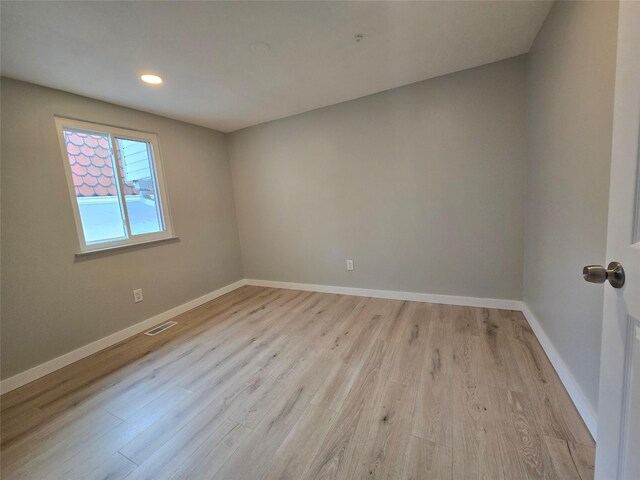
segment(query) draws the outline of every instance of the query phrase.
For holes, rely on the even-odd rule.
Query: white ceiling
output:
[[[101,1],[69,2],[1,2],[1,69],[3,75],[171,117],[226,132],[355,98],[410,83],[511,57],[528,51],[551,6],[551,2],[532,1],[410,2],[275,2],[123,2]],[[159,73],[166,81],[161,87],[148,87],[137,79],[142,72]],[[266,52],[252,51],[251,44],[265,42],[272,48]],[[364,33],[363,41],[355,42],[354,35]]]

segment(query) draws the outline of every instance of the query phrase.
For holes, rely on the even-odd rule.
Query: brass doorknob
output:
[[[604,283],[607,279],[613,288],[621,288],[625,282],[625,274],[622,265],[618,262],[611,262],[606,269],[600,265],[588,265],[583,268],[583,277],[587,282],[596,283]]]

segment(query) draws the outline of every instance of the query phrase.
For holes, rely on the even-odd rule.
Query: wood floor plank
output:
[[[334,423],[337,413],[314,405],[309,405],[300,419],[294,426],[275,454],[264,479],[270,480],[303,478],[303,474],[308,467],[310,462],[316,455],[320,447],[321,442]]]
[[[400,344],[391,366],[390,377],[392,381],[406,385],[415,385],[418,381],[422,368],[428,335],[431,312],[429,304],[419,304],[406,302],[403,313],[397,326],[398,330],[398,340]]]
[[[361,368],[361,372],[356,383],[350,391],[345,400],[333,426],[330,428],[322,442],[320,448],[312,460],[304,475],[305,478],[315,479],[328,478],[348,478],[347,474],[353,467],[352,463],[358,461],[353,458],[356,445],[356,440],[361,417],[368,415],[374,404],[374,395],[380,376],[380,369],[385,356],[385,343],[378,339],[372,347]]]
[[[151,456],[138,466],[128,478],[132,480],[164,480],[169,479],[180,472],[187,460],[191,457],[205,444],[207,448],[214,449],[238,428],[238,424],[229,420],[222,420],[218,417],[211,417],[204,421],[191,423],[181,430]]]
[[[493,407],[488,392],[488,386],[469,387],[455,388],[453,398],[453,439],[452,443],[453,463],[453,479],[481,479],[492,480],[505,479],[510,480],[506,475],[506,470],[503,466],[499,448],[499,431],[494,422]]]
[[[341,354],[339,347],[332,351],[338,354],[339,369],[334,371],[332,376],[328,377],[326,381],[312,400],[312,404],[336,411],[341,411],[346,398],[357,383],[369,352],[375,346],[377,336],[380,332],[382,325],[382,316],[376,309],[379,303],[370,299],[353,319],[355,323],[348,328],[347,332],[351,332],[351,337],[345,338],[341,346],[345,350]]]
[[[475,336],[479,336],[479,328],[478,321],[475,313],[480,311],[480,309],[469,307],[464,307],[460,306],[453,309],[454,313],[452,317],[454,324],[454,333],[459,334],[466,334]]]
[[[313,349],[294,348],[289,354],[283,354],[282,359],[285,368],[277,374],[270,374],[271,378],[257,389],[245,400],[240,408],[236,408],[230,416],[233,420],[250,428],[256,428],[270,407],[283,393],[297,388],[303,376],[307,371],[310,364],[315,364],[317,357]],[[315,388],[309,387],[306,392],[315,392]]]
[[[535,414],[527,395],[519,392],[514,392],[490,387],[489,391],[495,419],[500,433],[498,439],[502,463],[506,478],[513,479],[547,479],[558,478],[553,468],[546,444],[543,439],[541,431],[536,423]]]
[[[246,286],[175,318],[180,324],[154,337],[137,335],[1,397],[0,453],[2,479],[14,480],[125,478],[182,479],[316,479],[401,478],[410,479],[464,479],[569,478],[592,479],[595,445],[529,325],[519,312]]]
[[[104,411],[93,411],[95,412],[81,413],[70,412],[52,421],[46,422],[31,430],[30,434],[13,441],[2,449],[2,466],[5,472],[10,466],[17,468],[16,464],[23,464],[32,459],[38,454],[64,441],[68,438],[85,438],[94,434],[95,426],[105,422],[116,424],[122,421]]]
[[[485,375],[487,384],[500,388],[508,388],[506,365],[502,348],[502,342],[498,339],[504,335],[502,327],[497,321],[496,316],[490,309],[481,309],[481,315],[478,319],[479,323],[479,334],[481,345]]]
[[[321,339],[327,331],[325,323],[333,318],[339,318],[350,313],[357,304],[349,297],[344,297],[337,300],[334,306],[321,305],[317,306],[315,311],[311,311],[313,323],[298,322],[292,327],[287,329],[287,342],[281,344],[283,351],[281,358],[283,362],[288,363],[293,367],[277,375],[270,375],[270,382],[263,397],[259,399],[251,406],[242,413],[243,417],[237,417],[237,420],[251,428],[255,427],[265,409],[272,401],[264,398],[273,399],[283,391],[296,388],[304,383],[307,394],[314,394],[338,364],[335,354],[326,350],[320,345],[316,346],[313,338]],[[301,342],[298,337],[298,333],[303,333],[307,340]]]
[[[96,415],[91,414],[71,424],[69,428],[63,426],[61,434],[53,428],[52,433],[44,438],[37,437],[23,445],[18,453],[7,451],[3,456],[6,462],[2,468],[3,477],[7,476],[18,479],[34,479],[46,478],[49,474],[72,456],[74,452],[92,439],[106,432],[112,431],[122,424],[121,420],[107,413],[100,412]]]
[[[483,362],[481,341],[479,335],[479,330],[476,324],[473,314],[469,312],[467,308],[460,308],[456,317],[456,322],[454,326],[453,346],[452,349],[453,371],[452,377],[454,388],[471,387],[487,384]]]
[[[31,433],[42,425],[48,421],[52,420],[51,416],[34,406],[27,406],[24,408],[14,408],[10,412],[3,413],[0,419],[0,427],[1,447],[6,449],[16,442],[26,433]]]
[[[302,368],[299,374],[290,378],[287,386],[282,386],[277,397],[274,397],[274,401],[269,403],[272,407],[268,410],[257,425],[247,441],[228,461],[218,475],[222,478],[260,478],[268,473],[268,469],[274,460],[274,456],[279,451],[280,443],[276,440],[282,436],[281,442],[285,442],[291,431],[296,432],[295,428],[302,420],[304,414],[310,407],[310,400],[322,383],[331,368],[326,352],[313,352],[307,364],[297,363]],[[256,442],[264,442],[265,437],[269,439],[272,443],[259,454],[256,447]],[[243,461],[248,455],[251,459],[251,469]],[[295,413],[289,412],[295,408]]]
[[[434,319],[444,310],[440,306],[434,310],[430,325],[419,385],[419,389],[413,412],[413,424],[411,434],[448,447],[452,447],[453,393],[453,332],[452,323]]]
[[[544,440],[549,450],[551,457],[554,469],[559,479],[568,480],[580,480],[580,475],[568,445],[566,441],[552,437],[544,436]]]
[[[595,468],[594,469],[595,450],[594,445],[583,445],[568,441],[569,450],[575,465],[582,480],[589,480],[594,478],[594,474]]]
[[[233,409],[251,394],[251,392],[267,379],[259,372],[253,374],[246,380],[242,379],[234,382],[225,389],[212,388],[203,390],[194,394],[174,408],[172,412],[150,425],[129,442],[120,448],[121,453],[140,465],[150,457],[175,435],[184,428],[204,422],[209,423],[215,420],[219,422],[227,418]],[[251,371],[245,372],[241,370],[242,374],[249,375]]]
[[[129,476],[130,473],[134,471],[137,465],[119,453],[115,453],[110,457],[104,463],[81,479],[84,480],[122,480]]]
[[[377,337],[389,344],[395,342],[399,342],[404,329],[402,325],[409,317],[414,309],[415,303],[406,301],[387,300],[383,305],[377,308],[378,313],[380,316],[382,325]]]
[[[181,375],[178,384],[192,391],[196,391],[216,385],[220,388],[228,379],[229,375],[233,375],[240,369],[249,369],[275,348],[275,356],[279,354],[277,347],[289,338],[283,332],[290,330],[297,317],[297,312],[295,308],[291,310],[286,309],[275,312],[262,322],[253,321],[253,325],[238,324],[245,327],[237,338],[224,339],[217,344],[221,346],[218,352],[207,361],[201,362],[199,366]],[[314,296],[301,295],[298,300],[302,300],[302,306],[314,301]]]
[[[292,391],[287,392],[277,400],[270,411],[257,427],[240,446],[232,456],[224,464],[212,478],[216,479],[249,478],[256,479],[264,477],[279,446],[285,439],[293,427],[301,417],[309,402],[310,398],[303,385]]]
[[[405,464],[404,469],[401,475],[395,478],[406,480],[421,480],[425,479],[442,480],[453,480],[452,464],[453,465],[452,449],[449,447],[442,446],[421,438],[410,435],[408,435],[408,447],[405,458]]]
[[[347,478],[365,478],[374,479],[397,478],[405,468],[404,453],[408,446],[409,439],[407,433],[411,424],[411,408],[415,399],[412,394],[415,390],[405,385],[391,381],[386,381],[380,400],[374,407],[372,415],[362,417],[361,422],[365,424],[360,430],[363,436],[357,439],[354,456],[357,460],[352,463],[352,468],[347,473]]]
[[[187,391],[176,386],[174,389],[153,400],[135,416],[121,423],[115,428],[84,443],[83,447],[75,451],[66,452],[58,458],[56,462],[49,464],[48,475],[54,478],[62,478],[66,479],[81,478],[95,469],[104,467],[104,463],[108,461],[112,453],[116,452],[129,441],[150,425],[167,415],[191,394]]]
[[[212,477],[233,454],[247,437],[251,433],[251,429],[237,423],[232,430],[228,431],[219,443],[213,447],[209,442],[204,442],[191,457],[176,469],[171,477],[172,480],[184,480],[188,479],[193,480],[200,480]]]

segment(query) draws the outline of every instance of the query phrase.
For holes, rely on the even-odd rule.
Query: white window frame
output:
[[[114,249],[177,238],[174,233],[160,152],[157,135],[152,133],[55,116],[55,121],[74,215],[81,254]],[[87,242],[85,238],[83,227],[64,136],[64,129],[69,129],[94,134],[108,134],[110,138],[114,176],[116,181],[117,194],[123,213],[123,222],[127,237],[103,241]],[[159,210],[164,229],[158,232],[135,235],[131,233],[127,207],[123,189],[123,182],[119,166],[121,161],[118,150],[114,144],[115,137],[122,139],[135,140],[147,142],[150,147],[153,163],[152,167],[155,181],[156,193],[159,198]]]

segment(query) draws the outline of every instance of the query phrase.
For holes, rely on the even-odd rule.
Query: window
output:
[[[173,237],[157,144],[157,137],[153,134],[60,118],[55,118],[66,169],[82,253],[109,248],[144,243]]]

